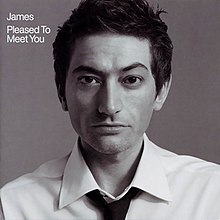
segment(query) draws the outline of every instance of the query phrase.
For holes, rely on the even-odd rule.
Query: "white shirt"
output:
[[[142,190],[131,202],[126,219],[149,220],[215,220],[220,219],[220,166],[189,156],[180,156],[160,148],[155,145],[144,135],[144,150],[135,175],[132,182],[125,191],[134,186]],[[103,194],[107,194],[113,199],[119,199],[113,197],[99,187],[86,164],[76,143],[71,154],[62,159],[54,160],[42,165],[34,172],[23,176],[17,179],[3,187],[0,192],[3,214],[5,220],[62,220],[103,219],[102,214],[93,203],[84,195],[88,192],[95,189],[99,189]]]

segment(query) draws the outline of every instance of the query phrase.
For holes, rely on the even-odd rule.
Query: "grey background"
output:
[[[57,26],[62,24],[79,1],[63,0],[21,0],[17,1],[9,0],[3,0],[0,7],[1,13],[1,52],[0,68],[1,72],[0,91],[0,120],[1,124],[0,131],[0,186],[13,179],[25,173],[30,172],[44,162],[54,158],[61,157],[70,151],[76,136],[70,125],[68,114],[62,111],[56,93],[54,81],[52,50],[51,45],[56,34]],[[190,154],[211,161],[220,163],[220,51],[220,0],[158,0],[152,2],[159,2],[161,7],[167,10],[169,14],[161,16],[169,25],[169,31],[175,47],[173,62],[173,82],[168,99],[163,109],[154,115],[147,133],[152,140],[159,145],[180,154]],[[12,23],[19,26],[32,25],[48,25],[52,30],[51,34],[47,36],[45,44],[6,44],[6,25],[10,24],[6,19],[8,12],[17,13],[32,13],[36,16],[33,22],[18,21]]]

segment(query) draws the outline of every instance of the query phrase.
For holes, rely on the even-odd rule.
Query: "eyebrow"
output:
[[[89,66],[83,65],[81,65],[79,66],[72,71],[74,73],[83,72],[87,72],[95,74],[100,74],[100,75],[104,73],[103,71],[99,70]],[[120,72],[126,72],[136,68],[140,68],[139,67],[146,69],[148,72],[149,70],[144,64],[137,62],[136,62],[132,64],[127,66],[120,69]]]
[[[78,66],[80,67],[75,68],[72,72],[74,73],[83,72],[87,72],[95,74],[103,74],[103,71],[98,70],[92,67],[83,65]]]
[[[135,63],[134,63],[128,66],[123,68],[122,71],[124,72],[140,67],[146,69],[148,72],[149,70],[144,64],[137,62]]]

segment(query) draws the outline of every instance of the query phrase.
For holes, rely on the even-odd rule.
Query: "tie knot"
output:
[[[122,198],[118,200],[108,204],[100,193],[99,190],[95,190],[90,192],[86,194],[88,198],[89,198],[96,203],[96,205],[100,208],[104,208],[104,219],[107,220],[124,220],[126,216],[127,212],[128,209],[132,198],[134,198],[140,190],[136,188],[132,187]]]

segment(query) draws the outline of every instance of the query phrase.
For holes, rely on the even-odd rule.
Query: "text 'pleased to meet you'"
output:
[[[45,42],[45,36],[50,34],[51,32],[51,28],[45,25],[31,26],[30,27],[26,26],[22,26],[20,27],[12,25],[7,25],[6,30],[6,35],[7,33],[6,39],[7,43],[22,43],[20,44],[29,43],[41,43],[41,44]]]

